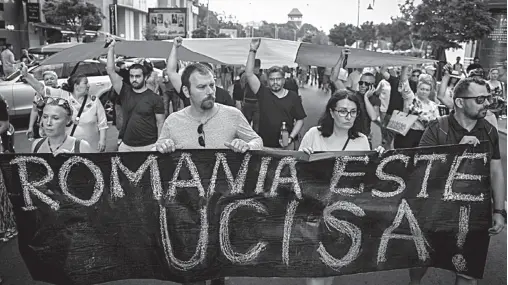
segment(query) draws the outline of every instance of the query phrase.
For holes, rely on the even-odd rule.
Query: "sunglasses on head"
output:
[[[470,99],[475,99],[475,102],[478,104],[483,104],[487,99],[489,102],[493,102],[493,97],[490,95],[485,95],[487,96],[468,97],[457,97],[455,98]]]
[[[359,81],[359,86],[366,85],[364,86],[369,87],[373,85],[373,83],[363,81]]]
[[[197,129],[198,135],[199,133],[198,141],[199,145],[203,147],[205,147],[205,136],[203,128],[205,126],[202,124],[200,124]]]

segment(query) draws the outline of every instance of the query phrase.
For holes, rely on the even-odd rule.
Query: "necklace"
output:
[[[52,149],[51,144],[49,138],[48,138],[47,142],[48,140],[48,145],[51,152],[52,153],[56,152],[56,151],[61,148],[66,141],[67,137],[67,134],[66,136],[62,143],[54,150]]]

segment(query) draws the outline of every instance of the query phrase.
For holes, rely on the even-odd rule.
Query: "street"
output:
[[[0,243],[0,275],[4,280],[3,285],[23,285],[36,284],[41,285],[46,283],[33,281],[18,251],[17,239],[4,243]],[[507,280],[506,270],[507,266],[507,253],[506,230],[499,235],[492,237],[489,249],[489,253],[483,280],[479,281],[479,284],[506,284]],[[398,270],[343,276],[335,278],[334,284],[377,284],[404,285],[409,283],[408,270]],[[306,118],[303,133],[311,127],[316,125],[330,96],[325,94],[316,88],[308,86],[302,90],[303,104],[308,117]],[[261,278],[227,278],[227,284],[265,285],[294,284],[305,284],[305,279]],[[430,269],[424,279],[422,284],[453,284],[455,276],[452,272],[439,269]],[[26,135],[21,132],[16,134],[15,143],[17,153],[29,152],[31,143],[26,139]],[[176,283],[151,280],[127,280],[123,281],[111,282],[103,284],[176,284]],[[107,151],[114,149],[116,143],[117,129],[112,125],[108,131]],[[500,133],[500,145],[503,164],[506,173],[506,135]],[[380,131],[373,123],[373,143],[374,147],[380,144]],[[16,129],[22,127],[20,122]]]

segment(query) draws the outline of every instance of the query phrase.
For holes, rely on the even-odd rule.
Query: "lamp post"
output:
[[[210,37],[209,36],[209,30],[208,32],[209,28],[209,0],[207,2],[207,12],[206,19],[207,17],[206,30],[206,38]]]
[[[357,29],[360,29],[360,0],[358,0],[358,4],[357,17]],[[373,10],[373,5],[369,4],[368,8],[366,9],[369,10]],[[358,41],[356,41],[356,48],[358,48]]]

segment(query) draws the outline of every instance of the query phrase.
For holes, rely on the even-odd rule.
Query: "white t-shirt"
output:
[[[346,137],[339,139],[332,136],[327,138],[323,137],[317,126],[309,129],[304,136],[300,145],[299,150],[301,151],[305,148],[311,148],[315,151],[342,151],[346,142],[348,138]],[[350,139],[344,151],[367,151],[371,150],[369,142],[367,136],[359,132],[359,137],[355,139]]]

